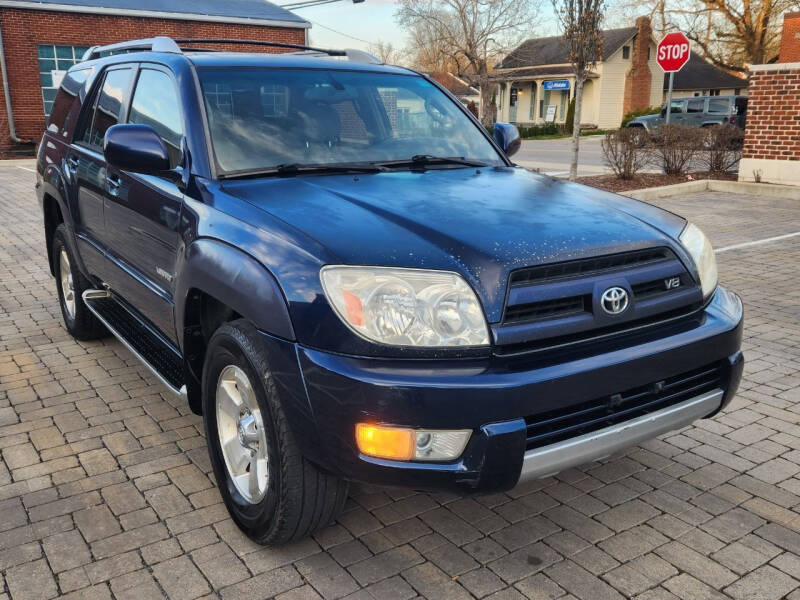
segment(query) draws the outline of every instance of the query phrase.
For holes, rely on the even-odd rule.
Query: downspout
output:
[[[15,143],[22,144],[27,143],[17,136],[16,131],[11,100],[8,78],[7,73],[7,69],[2,32],[2,28],[0,25],[0,69],[2,69],[2,80],[4,91],[6,110],[10,136],[11,140]]]

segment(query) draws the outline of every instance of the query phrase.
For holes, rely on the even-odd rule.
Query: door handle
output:
[[[121,178],[117,175],[107,175],[106,180],[106,184],[108,193],[113,196],[118,196],[121,183]]]
[[[80,159],[74,155],[69,155],[66,160],[67,164],[67,168],[71,175],[75,175],[78,169],[80,163]]]

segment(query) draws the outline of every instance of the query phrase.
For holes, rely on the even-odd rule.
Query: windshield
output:
[[[227,174],[270,169],[282,165],[338,165],[350,163],[374,163],[409,160],[420,155],[462,159],[493,166],[506,164],[484,135],[453,101],[427,80],[418,76],[356,71],[260,68],[206,68],[199,71],[215,158],[219,170]]]

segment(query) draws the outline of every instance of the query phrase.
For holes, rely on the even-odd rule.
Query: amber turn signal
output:
[[[411,460],[414,454],[415,432],[411,429],[389,427],[363,423],[357,423],[356,428],[356,440],[360,452],[372,457],[406,461]]]

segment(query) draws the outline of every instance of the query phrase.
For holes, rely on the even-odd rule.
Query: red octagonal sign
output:
[[[666,35],[659,43],[657,49],[657,62],[665,72],[675,72],[680,70],[688,61],[690,57],[690,40],[682,33],[678,32],[674,32]]]

